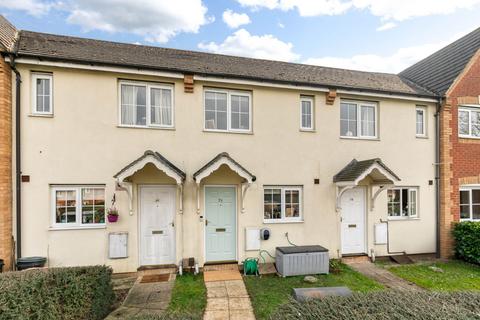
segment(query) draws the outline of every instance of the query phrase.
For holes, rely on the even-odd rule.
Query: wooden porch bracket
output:
[[[329,105],[333,105],[337,96],[337,92],[336,89],[329,89],[329,91],[326,96],[326,104]]]
[[[194,78],[193,74],[185,74],[184,77],[184,92],[187,93],[194,93]]]

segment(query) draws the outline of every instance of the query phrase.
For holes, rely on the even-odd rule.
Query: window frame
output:
[[[420,204],[420,188],[417,186],[399,186],[397,187],[388,188],[387,191],[387,216],[388,220],[402,220],[415,219],[419,219],[420,215],[419,216],[420,207],[419,202]],[[393,190],[400,190],[400,197],[399,201],[400,205],[400,209],[401,211],[402,199],[403,196],[401,191],[405,189],[408,189],[407,193],[408,197],[407,202],[410,203],[410,193],[415,190],[416,196],[415,206],[416,205],[415,215],[411,215],[411,208],[409,205],[408,211],[409,211],[407,216],[390,216],[388,210],[389,201],[388,200],[388,191]]]
[[[77,229],[83,229],[104,228],[106,227],[107,215],[106,187],[105,185],[59,185],[57,186],[54,185],[50,186],[51,204],[51,225],[50,229],[54,230]],[[82,189],[102,189],[104,193],[105,209],[104,213],[105,215],[104,223],[82,223]],[[62,223],[56,222],[56,191],[75,191],[76,195],[75,196],[76,205],[75,206],[76,209],[75,214],[76,219],[75,223],[67,223],[69,222]]]
[[[472,120],[471,113],[474,112],[480,113],[480,105],[462,105],[458,107],[457,116],[457,125],[458,135],[460,138],[475,139],[480,139],[480,135],[476,136],[472,135]],[[468,112],[469,117],[468,122],[468,134],[461,134],[460,131],[460,113],[461,111]]]
[[[287,223],[299,223],[304,222],[303,217],[303,186],[274,185],[263,185],[262,202],[262,208],[263,222],[264,224]],[[265,219],[265,208],[264,210],[265,202],[265,189],[281,189],[281,219]],[[285,209],[286,205],[285,198],[285,191],[299,191],[299,217],[285,217]]]
[[[339,119],[340,133],[340,138],[345,139],[371,140],[375,140],[379,138],[379,130],[378,103],[376,102],[367,101],[345,100],[340,100],[340,115]],[[342,103],[348,104],[352,104],[356,105],[356,110],[357,114],[356,118],[356,122],[357,136],[350,136],[342,135],[341,122],[342,122],[341,113]],[[362,107],[374,107],[374,115],[375,119],[374,126],[375,136],[362,135],[361,132],[362,128],[361,127],[362,122],[361,117],[361,113]]]
[[[428,115],[427,107],[425,106],[416,106],[415,111],[415,129],[416,137],[425,138],[428,136],[427,133],[427,113]],[[421,134],[420,135],[417,131],[417,112],[420,111],[423,113],[423,120],[422,125],[423,133]]]
[[[53,116],[54,113],[53,108],[54,105],[53,100],[53,74],[51,73],[31,72],[31,95],[32,93],[31,102],[31,111],[33,115],[44,116]],[[37,87],[36,82],[38,79],[45,80],[50,80],[49,93],[50,98],[49,103],[49,110],[51,110],[47,112],[43,111],[38,111],[37,106]]]
[[[315,129],[315,112],[314,97],[310,96],[301,96],[300,99],[300,130],[303,131],[314,131]],[[303,102],[310,102],[311,108],[311,116],[310,127],[304,127],[303,124]]]
[[[252,94],[250,91],[234,90],[224,89],[208,88],[204,88],[203,93],[203,130],[209,132],[215,132],[248,133],[253,133],[252,122],[252,117],[253,119],[252,110]],[[206,128],[206,92],[227,94],[227,129],[214,129]],[[242,96],[249,97],[249,129],[231,129],[231,95]]]
[[[479,190],[480,192],[480,185],[463,185],[465,186],[460,186],[459,191],[459,213],[460,221],[473,221],[477,222],[480,221],[480,217],[479,219],[473,219],[473,202],[472,191],[475,190]],[[469,218],[461,218],[461,196],[460,196],[462,191],[468,191],[469,193],[469,205],[468,203],[469,209]],[[476,203],[475,205],[480,205]]]
[[[175,129],[175,92],[173,84],[161,83],[144,82],[138,81],[122,80],[118,82],[118,127],[135,128],[142,128],[165,129]],[[122,123],[122,85],[127,85],[145,87],[146,89],[146,125],[136,125],[138,124],[131,125]],[[171,112],[172,118],[171,125],[151,124],[151,112],[152,108],[151,103],[151,89],[163,89],[170,90],[171,94]]]

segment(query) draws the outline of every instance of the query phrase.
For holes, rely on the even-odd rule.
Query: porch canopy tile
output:
[[[371,180],[370,186],[372,199],[371,197],[370,206],[372,211],[374,208],[375,200],[381,192],[389,187],[394,186],[396,182],[400,182],[400,178],[378,158],[368,160],[358,161],[354,159],[345,167],[332,178],[337,187],[337,195],[336,204],[337,210],[341,210],[340,200],[344,192],[356,186],[368,176]],[[373,186],[377,186],[377,190],[373,193]]]
[[[167,175],[175,180],[178,185],[181,185],[185,181],[186,175],[185,173],[164,157],[160,153],[149,150],[147,150],[141,157],[135,160],[122,169],[116,174],[114,176],[118,182],[123,182],[124,179],[132,175],[136,172],[142,169],[146,164],[151,163],[157,167],[161,171],[162,171]]]
[[[256,177],[232,158],[231,158],[229,154],[225,152],[222,152],[215,157],[196,172],[192,175],[197,184],[200,184],[202,179],[206,178],[215,171],[221,166],[225,164],[226,165],[240,176],[246,180],[246,182],[250,184],[256,180]]]

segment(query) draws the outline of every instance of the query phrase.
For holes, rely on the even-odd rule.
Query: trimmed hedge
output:
[[[104,266],[58,268],[30,270],[18,272],[11,272],[0,274],[0,319],[72,319],[89,319],[93,320],[102,319],[108,314],[115,297],[111,281],[112,268]]]
[[[453,233],[455,240],[455,255],[459,258],[471,263],[480,264],[480,222],[475,222],[468,221],[455,224],[453,231]]]
[[[364,294],[357,293],[347,297],[329,297],[319,300],[312,300],[302,303],[293,300],[282,306],[270,319],[303,319],[342,320],[360,319],[365,320],[395,320],[406,319],[437,320],[451,320],[480,319],[480,292],[458,292],[452,293],[384,291]]]

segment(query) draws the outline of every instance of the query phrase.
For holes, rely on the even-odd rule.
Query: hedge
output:
[[[353,319],[372,320],[398,320],[402,319],[441,320],[480,319],[480,292],[462,292],[448,293],[430,292],[382,291],[384,292],[356,293],[348,297],[329,297],[319,300],[312,300],[302,303],[293,300],[278,309],[271,319],[285,319],[312,320],[316,319],[329,320],[349,320]]]
[[[103,319],[110,311],[111,306],[115,298],[111,281],[112,270],[105,266],[94,266],[88,267],[57,268],[29,270],[18,272],[9,272],[0,274],[0,319],[36,319],[40,320],[47,319],[64,319],[68,320],[81,319]]]
[[[471,263],[480,264],[480,222],[475,222],[467,221],[455,224],[453,229],[453,233],[455,241],[455,253],[456,257],[464,260]]]

